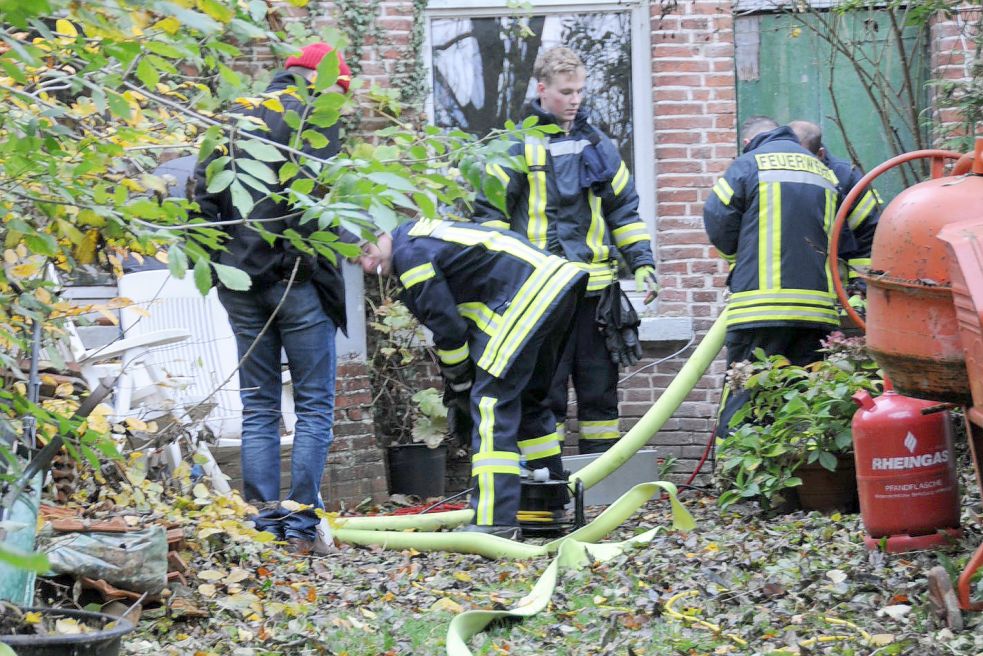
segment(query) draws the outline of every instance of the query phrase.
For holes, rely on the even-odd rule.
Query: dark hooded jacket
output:
[[[403,286],[402,300],[413,315],[432,332],[438,356],[443,364],[454,365],[471,357],[477,366],[493,376],[504,379],[533,335],[542,328],[564,295],[583,284],[586,273],[562,258],[544,253],[516,234],[466,222],[421,220],[400,225],[393,233],[393,269]]]
[[[225,249],[215,253],[215,261],[243,270],[250,276],[253,289],[261,289],[289,277],[299,257],[300,261],[294,282],[312,281],[317,289],[323,308],[336,324],[344,330],[346,322],[344,284],[339,267],[320,257],[300,252],[286,239],[275,239],[271,245],[256,228],[243,224],[233,224],[221,228],[230,236],[224,243]],[[294,212],[286,201],[278,201],[244,184],[255,204],[247,219],[261,225],[265,231],[278,235],[291,228],[302,235],[309,235],[318,229],[316,220],[300,224],[300,212]],[[241,220],[241,215],[233,205],[230,187],[214,193],[207,190],[205,171],[209,163],[220,155],[216,153],[200,163],[196,172],[196,199],[200,208],[200,216],[209,221]],[[291,94],[284,94],[278,97],[284,109],[283,113],[261,106],[244,110],[242,114],[259,118],[267,127],[269,131],[256,131],[257,135],[288,146],[294,131],[284,120],[284,114],[293,111],[300,115],[304,113],[303,101]],[[339,152],[339,130],[337,124],[326,128],[310,126],[328,139],[327,145],[315,149],[306,139],[300,148],[304,153],[322,159],[331,158]],[[288,71],[280,71],[275,75],[265,92],[274,92],[308,83],[304,78]],[[283,194],[290,182],[269,185],[270,192]],[[236,148],[235,159],[252,159],[249,153]]]
[[[531,140],[515,144],[510,150],[511,155],[524,157],[530,170],[528,174],[496,165],[486,166],[486,173],[498,177],[506,187],[506,214],[481,194],[476,198],[472,219],[480,223],[517,232],[541,249],[580,264],[590,275],[589,292],[597,292],[615,279],[617,251],[623,256],[631,270],[654,264],[648,228],[638,215],[639,200],[632,176],[611,139],[588,122],[586,110],[581,108],[573,122],[570,131],[551,134],[546,142]],[[528,115],[537,117],[540,125],[557,124],[556,117],[542,109],[537,99],[528,106]]]

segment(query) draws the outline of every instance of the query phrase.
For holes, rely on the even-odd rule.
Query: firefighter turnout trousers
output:
[[[549,317],[529,340],[505,377],[499,379],[478,367],[471,393],[471,410],[475,428],[472,434],[472,491],[470,504],[475,513],[473,524],[516,526],[520,499],[520,458],[526,461],[525,467],[530,470],[548,467],[553,479],[562,474],[561,447],[556,428],[556,421],[549,402],[550,386],[559,356],[570,333],[583,285],[579,284],[561,298]]]
[[[618,366],[612,361],[602,333],[598,329],[595,317],[600,296],[591,296],[583,299],[577,309],[571,335],[565,346],[554,376],[550,393],[550,405],[557,419],[561,443],[565,435],[565,420],[567,416],[568,394],[568,384],[571,376],[576,397],[580,453],[598,453],[608,450],[620,437],[618,413]]]
[[[728,371],[734,363],[755,360],[754,351],[760,347],[766,356],[783,355],[794,365],[803,366],[822,359],[821,343],[831,332],[830,328],[762,327],[753,329],[731,329],[726,334],[727,366]],[[721,399],[716,432],[717,438],[724,438],[730,431],[730,422],[735,413],[750,400],[750,393],[746,390],[735,391],[725,384]]]

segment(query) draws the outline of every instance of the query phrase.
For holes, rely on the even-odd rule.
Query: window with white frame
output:
[[[612,138],[632,170],[640,196],[640,213],[654,235],[654,180],[648,2],[601,2],[538,0],[532,9],[520,11],[507,8],[507,2],[491,0],[432,0],[428,3],[425,53],[430,73],[431,93],[427,112],[436,125],[460,128],[478,135],[503,126],[506,120],[522,121],[525,104],[535,98],[534,61],[541,51],[560,45],[574,49],[585,63],[588,72],[586,104],[591,122]]]

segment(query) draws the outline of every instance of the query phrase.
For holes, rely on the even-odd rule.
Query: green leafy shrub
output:
[[[426,338],[422,327],[402,302],[391,298],[390,289],[380,289],[382,301],[372,306],[373,319],[369,322],[371,341],[373,348],[371,360],[374,397],[373,406],[376,424],[385,446],[423,442],[431,449],[443,444],[448,432],[447,409],[443,404],[441,392],[434,387],[422,387],[430,378],[427,369],[429,351],[425,348]]]
[[[718,501],[723,508],[743,499],[758,498],[768,507],[786,490],[802,484],[795,472],[804,464],[817,462],[830,471],[836,470],[838,456],[853,453],[851,423],[856,407],[851,395],[862,389],[875,393],[882,391],[882,382],[876,365],[868,356],[862,338],[846,338],[836,331],[823,343],[826,359],[803,366],[792,365],[783,355],[766,357],[760,349],[755,353],[757,361],[736,363],[729,374],[729,383],[734,390],[746,389],[751,393],[751,401],[735,414],[731,422],[731,433],[717,443],[719,485],[724,489]]]

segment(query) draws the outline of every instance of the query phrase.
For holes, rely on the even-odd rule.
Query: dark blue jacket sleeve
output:
[[[872,186],[868,186],[855,201],[848,214],[845,225],[852,232],[855,249],[840,252],[840,257],[847,260],[852,268],[869,265],[869,261],[874,235],[878,222],[881,209],[881,198],[877,192]],[[863,172],[855,165],[851,169],[849,179],[843,188],[849,190],[857,186],[863,176]]]
[[[414,240],[403,244],[394,256],[394,271],[398,274],[403,287],[402,300],[412,314],[433,333],[433,341],[441,361],[446,364],[455,364],[468,357],[468,324],[459,314],[454,297],[432,254],[418,246],[420,240]]]
[[[628,264],[632,272],[642,266],[654,266],[654,260],[648,228],[638,214],[639,200],[633,177],[610,138],[598,131],[600,139],[596,146],[603,161],[611,165],[605,168],[613,172],[610,178],[597,188],[601,199],[603,215],[613,242]]]
[[[738,160],[729,167],[722,177],[718,178],[705,203],[703,211],[704,224],[709,240],[724,259],[733,265],[738,247],[742,217],[747,208],[749,178],[754,172],[749,162]]]

